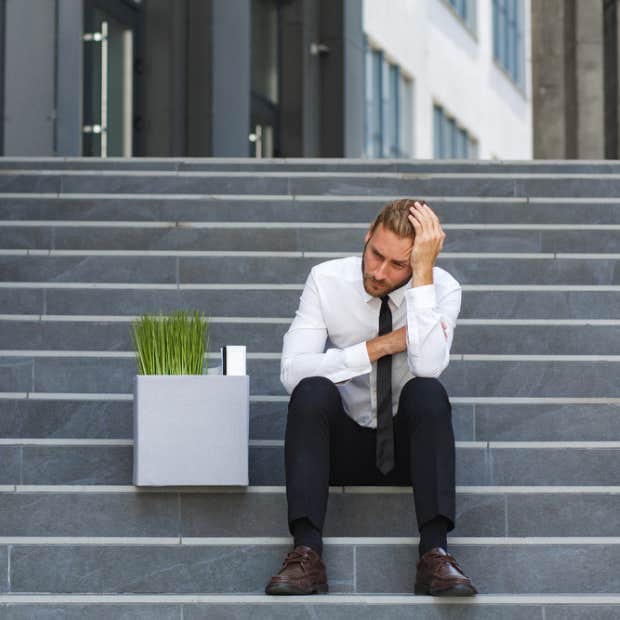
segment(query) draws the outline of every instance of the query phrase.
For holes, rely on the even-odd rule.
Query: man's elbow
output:
[[[437,378],[439,377],[448,365],[448,361],[445,362],[439,365],[435,364],[430,364],[424,360],[410,360],[408,365],[411,373],[416,377]]]
[[[289,369],[283,361],[281,368],[280,376],[280,380],[285,389],[289,395],[293,392],[296,383],[291,376]]]

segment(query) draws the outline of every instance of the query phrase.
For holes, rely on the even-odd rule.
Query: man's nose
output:
[[[385,262],[384,262],[379,265],[379,266],[375,272],[374,276],[376,280],[377,279],[381,280],[385,278],[387,266]]]

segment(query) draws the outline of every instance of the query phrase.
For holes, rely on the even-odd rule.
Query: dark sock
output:
[[[419,553],[420,557],[429,550],[436,547],[441,547],[447,551],[447,531],[449,523],[449,519],[439,515],[423,525],[420,531]]]
[[[316,528],[308,518],[304,517],[303,518],[295,519],[292,524],[294,539],[294,546],[304,545],[310,547],[321,557],[322,551],[322,536],[321,531]]]

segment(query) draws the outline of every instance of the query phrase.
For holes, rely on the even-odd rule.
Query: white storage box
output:
[[[248,485],[249,401],[249,376],[202,375],[136,375],[134,383],[134,484],[139,486],[216,485]]]

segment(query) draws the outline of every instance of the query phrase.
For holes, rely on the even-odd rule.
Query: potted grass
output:
[[[167,316],[144,314],[132,324],[131,339],[136,352],[137,372],[134,382],[134,484],[139,486],[220,485],[248,485],[249,394],[249,376],[233,376],[209,372],[205,351],[208,351],[209,323],[198,311],[190,312],[180,310]]]

